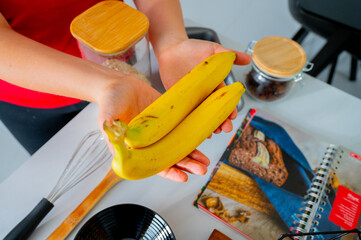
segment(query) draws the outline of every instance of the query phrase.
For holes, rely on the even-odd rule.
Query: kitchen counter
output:
[[[112,188],[70,235],[69,239],[73,239],[80,228],[88,219],[96,213],[110,206],[123,203],[134,203],[143,205],[156,211],[168,222],[178,240],[207,239],[215,228],[233,239],[242,239],[242,236],[213,218],[206,215],[192,205],[195,198],[216,164],[249,108],[261,108],[276,115],[290,124],[302,130],[315,136],[337,144],[341,144],[357,152],[361,150],[361,100],[309,76],[305,76],[304,81],[295,88],[291,95],[282,101],[266,104],[255,101],[245,93],[243,97],[245,103],[244,107],[239,113],[237,119],[233,121],[234,127],[232,133],[215,135],[210,139],[201,144],[198,149],[207,155],[211,161],[208,173],[204,176],[190,176],[187,183],[175,183],[156,176],[137,181],[122,181]],[[42,198],[47,196],[55,184],[77,145],[85,134],[92,130],[97,128],[97,108],[96,104],[90,104],[37,152],[0,184],[0,238],[5,236]],[[32,235],[30,239],[45,239],[92,190],[101,180],[110,167],[109,163],[61,197],[55,202],[55,206]],[[219,36],[224,46],[242,51],[246,48],[224,37]],[[235,66],[233,72],[237,80],[241,79],[244,74],[245,67]]]

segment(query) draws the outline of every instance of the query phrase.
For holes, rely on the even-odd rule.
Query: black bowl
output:
[[[108,208],[101,211],[92,217],[84,224],[75,237],[75,240],[96,240],[100,239],[109,240],[166,240],[175,240],[175,237],[171,229],[162,217],[152,210],[140,205],[132,204],[120,204]]]

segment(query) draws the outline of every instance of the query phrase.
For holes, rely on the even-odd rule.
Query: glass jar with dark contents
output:
[[[250,94],[254,95],[258,99],[265,101],[274,101],[286,96],[287,93],[289,93],[296,81],[292,81],[292,79],[284,79],[278,78],[268,75],[268,76],[260,71],[255,65],[252,69],[246,76],[245,83],[246,87]]]
[[[281,37],[267,37],[255,42],[251,42],[246,52],[252,55],[251,70],[246,75],[244,81],[248,94],[258,100],[266,102],[270,102],[278,100],[286,96],[290,93],[296,82],[302,80],[304,72],[308,71],[314,66],[310,63],[306,63],[306,56],[301,46],[292,40]]]

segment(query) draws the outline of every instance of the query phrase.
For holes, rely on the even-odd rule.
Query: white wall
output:
[[[267,36],[277,35],[278,36],[291,37],[298,29],[300,25],[293,19],[288,10],[288,1],[284,0],[226,0],[222,1],[216,0],[181,0],[181,2],[184,18],[188,18],[205,26],[212,28],[217,32],[233,40],[241,43],[246,46],[252,40],[257,40]]]

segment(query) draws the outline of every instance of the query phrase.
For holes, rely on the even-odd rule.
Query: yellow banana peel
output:
[[[125,143],[125,136],[129,130],[127,125],[123,122],[118,121],[114,121],[112,125],[106,122],[104,124],[104,129],[115,149],[115,156],[112,162],[112,167],[116,174],[125,179],[132,180],[142,179],[156,174],[170,167],[178,162],[189,154],[195,149],[218,127],[223,123],[236,107],[245,89],[242,83],[237,82],[228,86],[221,88],[213,93],[208,97],[171,131],[161,139],[151,145],[143,148],[135,149],[128,148]]]
[[[223,81],[231,70],[236,56],[234,52],[221,52],[213,55],[207,58],[188,73],[166,92],[139,114],[129,123],[129,127],[125,136],[125,140],[128,145],[133,148],[140,148],[148,146],[156,142],[170,132],[174,128],[196,107]]]

